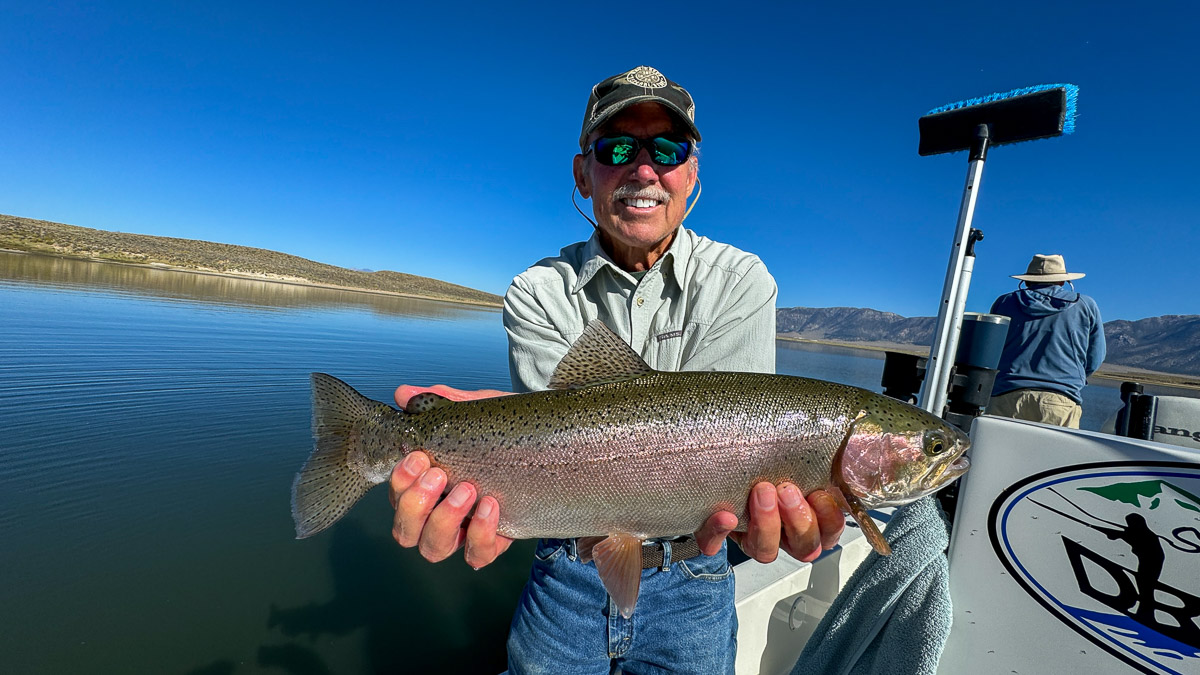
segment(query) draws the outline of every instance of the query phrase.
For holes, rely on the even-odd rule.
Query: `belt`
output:
[[[701,554],[697,541],[691,537],[669,541],[671,548],[671,561],[675,562],[695,558]],[[663,542],[657,541],[650,544],[645,544],[642,548],[642,569],[651,569],[661,567],[664,559],[664,553]]]
[[[1081,401],[1075,400],[1075,398],[1063,391],[1053,389],[1037,387],[1022,387],[1003,393],[1015,393],[1027,391],[1029,392],[1050,393],[1065,397],[1071,400],[1078,405],[1081,405]]]

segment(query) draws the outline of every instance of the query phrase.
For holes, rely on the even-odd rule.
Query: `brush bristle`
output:
[[[1076,110],[1079,87],[1072,84],[1060,83],[1054,84],[1038,85],[1010,90],[1006,92],[989,94],[989,95],[952,103],[931,110],[925,115],[930,115],[992,102],[1038,92],[1062,88],[1065,92],[1066,107],[1065,107],[1062,134],[1071,134],[1075,129],[1075,122]]]
[[[1050,84],[1022,88],[957,102],[936,108],[918,120],[920,139],[918,151],[923,156],[967,150],[971,147],[979,125],[986,125],[989,131],[989,145],[996,146],[1053,137],[1074,132],[1079,87],[1069,84]]]

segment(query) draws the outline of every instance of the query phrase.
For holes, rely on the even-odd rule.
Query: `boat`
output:
[[[1046,84],[936,108],[920,120],[920,155],[969,150],[968,171],[929,356],[920,364],[912,356],[890,355],[884,371],[884,393],[906,400],[920,387],[919,406],[969,432],[971,469],[942,501],[952,518],[947,554],[952,624],[937,662],[937,673],[994,673],[1139,672],[1169,675],[1200,674],[1200,448],[1200,398],[1147,396],[1135,382],[1121,387],[1125,406],[1103,432],[1083,431],[985,415],[1006,331],[1007,317],[964,313],[974,263],[975,245],[984,236],[971,226],[982,170],[990,146],[1071,133],[1078,86]],[[873,556],[857,530],[848,527],[839,545],[807,567],[785,557],[761,569],[751,560],[735,567],[739,627],[737,673],[789,673],[808,642],[822,638],[820,621],[857,566]],[[850,667],[859,654],[838,654]],[[871,615],[876,630],[884,622]],[[886,521],[892,514],[871,514]]]
[[[939,662],[938,673],[998,673],[1131,672],[1174,674],[1200,673],[1200,496],[1200,398],[1156,396],[1145,439],[981,415],[970,424],[972,469],[961,482],[948,552],[953,623]],[[737,673],[789,673],[838,592],[871,551],[858,529],[849,526],[838,547],[808,566],[785,555],[769,566],[750,561],[735,566],[736,598],[739,621]],[[872,512],[883,527],[892,513]],[[1125,408],[1126,415],[1136,410],[1137,398]]]

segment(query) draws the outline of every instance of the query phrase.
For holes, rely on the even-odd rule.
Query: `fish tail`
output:
[[[362,441],[362,422],[369,419],[381,407],[394,411],[390,407],[367,398],[339,379],[323,373],[311,373],[312,392],[314,449],[292,485],[292,513],[298,539],[309,537],[329,527],[342,517],[377,482],[350,466],[350,455]]]

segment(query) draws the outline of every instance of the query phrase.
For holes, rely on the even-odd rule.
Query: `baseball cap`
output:
[[[587,137],[609,119],[629,106],[644,102],[654,102],[664,106],[685,124],[689,133],[697,142],[702,139],[694,121],[694,102],[690,94],[681,86],[665,77],[656,69],[643,65],[626,72],[607,78],[593,87],[585,113],[580,140],[581,150],[586,148]]]

